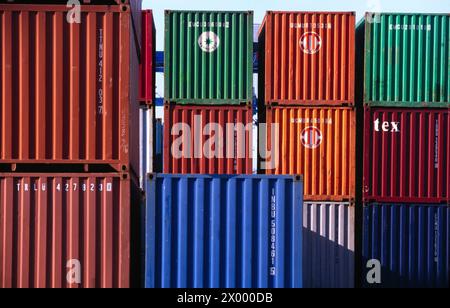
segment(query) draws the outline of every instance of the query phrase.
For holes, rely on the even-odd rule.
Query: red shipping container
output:
[[[252,116],[252,106],[201,106],[179,105],[166,105],[164,116],[164,173],[183,174],[251,174],[253,166],[252,153],[252,132],[253,127]]]
[[[366,108],[365,113],[364,136],[364,176],[363,183],[364,201],[369,202],[393,202],[404,203],[408,202],[433,203],[448,202],[450,194],[450,133],[449,110],[441,109],[412,109]]]
[[[155,57],[156,35],[155,25],[154,22],[152,10],[146,10],[142,12],[142,36],[141,59],[140,69],[139,100],[144,103],[152,105],[154,103],[155,93],[155,78],[154,63]]]
[[[0,96],[0,164],[52,164],[59,163],[108,164],[121,171],[129,170],[130,163],[134,170],[138,170],[139,115],[137,98],[138,94],[139,63],[138,54],[139,47],[135,39],[130,6],[81,6],[80,23],[68,23],[67,5],[36,5],[0,4],[0,69],[1,73]],[[133,10],[138,10],[139,0],[133,3]],[[136,23],[137,33],[141,24]]]
[[[261,68],[259,77],[260,93],[264,104],[322,106],[353,106],[355,99],[354,93],[355,71],[355,12],[267,12],[259,33],[260,59]]]
[[[130,287],[130,178],[124,174],[0,174],[0,288],[48,288],[81,287],[85,288],[104,287]]]

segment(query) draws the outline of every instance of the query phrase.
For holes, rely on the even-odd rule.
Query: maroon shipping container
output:
[[[435,109],[409,109],[365,108],[364,140],[364,178],[363,182],[364,198],[366,202],[397,202],[401,203],[410,202],[435,203],[448,202],[450,194],[450,133],[449,110]]]
[[[55,288],[76,287],[90,288],[97,287],[130,287],[130,181],[129,176],[116,174],[0,174],[0,288],[18,287],[23,288],[34,287],[38,288],[51,287]]]
[[[155,27],[152,10],[146,10],[142,12],[142,39],[141,56],[140,73],[139,96],[140,101],[151,105],[154,103],[155,93],[155,72],[153,67],[155,58],[156,34]]]
[[[179,105],[166,105],[164,116],[164,173],[183,174],[251,174],[253,166],[252,153],[252,132],[253,127],[252,116],[252,106],[201,106]]]
[[[81,6],[80,23],[68,23],[67,5],[34,5],[0,4],[0,69],[1,73],[0,94],[0,164],[50,164],[61,163],[108,164],[121,171],[128,170],[131,163],[133,170],[138,170],[139,115],[138,108],[139,46],[134,33],[140,33],[140,14],[132,17],[139,21],[133,27],[131,10],[139,10],[140,1],[135,1],[132,6]]]
[[[355,12],[267,12],[259,33],[260,61],[260,93],[264,104],[323,106],[353,106],[355,99],[354,91],[355,73]]]

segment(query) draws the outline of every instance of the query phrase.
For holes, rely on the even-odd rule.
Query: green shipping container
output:
[[[364,91],[363,98],[365,104],[373,106],[400,107],[449,107],[450,97],[450,15],[438,14],[416,14],[366,13],[365,19],[357,25],[358,46],[356,50],[364,50]]]
[[[182,104],[212,104],[217,105],[240,104],[246,104],[252,101],[253,91],[253,12],[166,11],[165,16],[165,98],[166,102]]]

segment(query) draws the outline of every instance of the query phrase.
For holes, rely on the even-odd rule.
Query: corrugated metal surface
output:
[[[450,210],[448,205],[390,204],[368,204],[364,208],[363,263],[363,282],[366,287],[429,287],[448,288],[449,284],[450,262]],[[381,263],[381,284],[368,284],[366,275],[373,277],[366,266],[367,260],[376,259]]]
[[[154,173],[155,149],[155,139],[156,135],[155,126],[155,116],[154,107],[144,107],[140,109],[140,141],[139,145],[140,149],[140,165],[139,180],[141,189],[144,189],[145,178],[148,173]]]
[[[173,287],[186,288],[217,287],[235,288],[302,287],[302,203],[303,187],[302,177],[270,176],[223,176],[158,175],[149,179],[147,184],[146,259],[146,287]]]
[[[364,145],[364,197],[366,201],[389,202],[416,202],[435,203],[446,202],[450,196],[450,133],[449,111],[441,109],[400,109],[366,108],[365,112]]]
[[[264,151],[262,157],[267,157],[266,161],[275,162],[266,170],[261,170],[261,157],[259,169],[268,174],[303,174],[305,178],[305,200],[312,201],[341,201],[355,199],[355,158],[356,120],[355,111],[351,108],[313,108],[291,107],[273,107],[267,106],[264,114],[260,114],[260,121],[266,122],[268,126],[266,136],[267,146],[260,145],[260,151]],[[273,125],[278,123],[278,134],[275,129],[272,135],[272,130],[277,127]],[[265,154],[265,147],[270,153]]]
[[[268,12],[261,29],[259,39],[262,70],[260,75],[261,93],[264,93],[263,101],[267,104],[320,106],[318,105],[354,105],[355,97],[354,93],[355,67],[355,13],[349,13],[277,12]]]
[[[178,11],[166,11],[165,62],[165,99],[171,102],[193,104],[238,104],[251,102],[253,97],[253,12],[200,12]]]
[[[34,287],[40,288],[49,287],[57,288],[66,287],[129,287],[130,247],[130,179],[124,175],[112,174],[0,174],[0,288],[19,287],[23,288]],[[76,277],[82,277],[79,284]]]
[[[155,77],[154,62],[155,58],[156,36],[156,32],[152,10],[146,10],[142,12],[142,41],[141,52],[140,75],[139,98],[140,101],[152,105],[155,98]]]
[[[132,164],[138,163],[137,139],[138,133],[137,87],[138,63],[130,11],[122,12],[120,6],[81,6],[81,23],[69,24],[66,20],[67,7],[63,5],[0,5],[0,64],[2,77],[0,87],[1,106],[0,111],[0,158],[3,163],[63,163],[74,162],[98,164],[121,164],[120,169],[127,168],[131,158]]]
[[[355,252],[355,204],[345,203],[313,202],[305,202],[303,209],[303,275],[304,287],[311,288],[354,288]]]
[[[166,105],[164,113],[164,173],[177,173],[186,174],[190,173],[213,174],[251,174],[253,166],[252,154],[252,133],[253,115],[251,106],[210,106],[206,109],[200,106],[174,105]]]
[[[407,14],[384,14],[367,13],[366,18],[372,21],[364,23],[365,29],[365,91],[364,102],[372,105],[414,107],[431,106],[449,108],[450,95],[450,15],[446,14],[439,15]]]

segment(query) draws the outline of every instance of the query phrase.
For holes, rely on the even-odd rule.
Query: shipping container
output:
[[[354,282],[355,272],[355,207],[353,203],[313,202],[305,202],[303,209],[303,280],[305,288],[353,288],[355,284]]]
[[[139,140],[138,84],[138,54],[140,37],[135,37],[134,32],[140,32],[140,24],[132,25],[131,10],[129,6],[81,6],[80,23],[68,23],[67,5],[38,5],[0,4],[0,60],[1,76],[0,95],[1,99],[0,118],[0,160],[2,164],[52,164],[59,163],[108,164],[121,171],[129,170],[129,163],[137,173],[139,160],[138,145]],[[134,6],[142,2],[136,1]]]
[[[411,204],[385,204],[373,203],[365,205],[364,210],[363,245],[363,283],[365,287],[412,288],[449,288],[450,258],[450,214],[449,205]]]
[[[450,15],[446,14],[366,13],[365,20],[358,25],[357,35],[365,38],[358,40],[359,44],[358,49],[364,52],[364,74],[358,78],[364,79],[363,95],[364,103],[373,106],[398,107],[436,107],[449,108],[450,98]]]
[[[303,174],[305,181],[305,201],[347,201],[355,199],[355,184],[356,118],[355,111],[351,108],[344,107],[334,108],[314,108],[270,106],[260,109],[260,123],[267,123],[267,128],[259,133],[259,169],[261,173],[272,174]]]
[[[164,112],[164,173],[187,174],[251,174],[253,170],[252,148],[253,134],[253,118],[252,106],[209,106],[205,108],[201,106],[185,105],[170,105],[166,104]]]
[[[147,182],[146,231],[146,251],[145,286],[151,288],[172,287],[185,288],[302,288],[302,210],[303,182],[301,176],[239,176],[173,175],[159,174],[150,176]]]
[[[267,12],[259,34],[259,62],[261,67],[259,77],[261,102],[270,105],[277,105],[340,106],[353,106],[355,102],[354,88],[355,78],[355,12]]]
[[[450,133],[449,110],[441,109],[406,109],[384,108],[365,108],[364,138],[364,170],[363,189],[365,201],[406,203],[407,202],[432,203],[448,202],[450,194]]]
[[[165,11],[165,100],[181,104],[203,104],[214,105],[245,104],[252,101],[253,97],[253,12],[173,11]]]
[[[156,145],[155,140],[156,136],[155,123],[155,108],[151,106],[140,107],[140,141],[139,145],[140,151],[140,169],[139,176],[140,188],[144,189],[145,178],[148,173],[153,173],[155,168],[154,164],[155,160],[155,147]]]
[[[0,181],[0,288],[63,288],[130,287],[130,177],[126,174],[9,174],[1,173]]]
[[[155,62],[156,33],[156,28],[154,22],[152,10],[146,10],[142,12],[142,38],[141,55],[140,72],[139,95],[139,99],[142,103],[152,105],[154,104],[155,96],[155,81],[156,79],[154,66]]]

